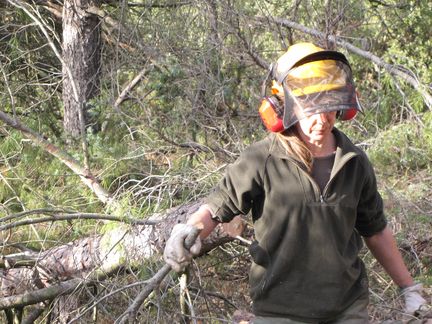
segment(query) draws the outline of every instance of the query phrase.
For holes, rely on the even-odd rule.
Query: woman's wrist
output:
[[[413,286],[417,285],[418,283],[413,281],[412,279],[409,283],[406,283],[398,285],[399,289],[402,290],[406,289]]]

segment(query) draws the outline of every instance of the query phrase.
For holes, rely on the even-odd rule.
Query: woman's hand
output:
[[[405,303],[405,313],[412,315],[413,315],[422,308],[422,306],[426,305],[426,300],[422,297],[421,293],[423,288],[421,284],[416,284],[411,286],[403,288],[401,291],[401,294],[404,299]]]
[[[185,244],[186,238],[197,228],[193,225],[185,224],[178,224],[173,227],[170,238],[167,240],[164,251],[164,258],[165,262],[171,266],[174,271],[179,272],[183,272],[192,260],[193,256],[198,255],[201,249],[201,240],[198,236],[192,246],[188,250]]]

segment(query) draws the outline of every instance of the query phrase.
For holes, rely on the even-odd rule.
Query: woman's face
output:
[[[335,123],[336,119],[336,111],[331,112],[327,112],[318,114],[314,114],[307,117],[302,118],[296,125],[297,129],[302,140],[309,144],[318,145],[318,146],[322,144],[332,136],[331,132]]]

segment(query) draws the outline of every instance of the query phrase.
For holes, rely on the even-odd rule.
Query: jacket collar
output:
[[[333,132],[335,134],[337,146],[334,165],[332,169],[330,177],[332,178],[348,161],[360,154],[360,149],[356,147],[346,135],[335,128],[334,127]]]

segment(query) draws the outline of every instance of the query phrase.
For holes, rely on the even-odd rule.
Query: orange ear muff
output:
[[[361,111],[361,106],[359,100],[359,93],[356,89],[355,94],[355,96],[353,96],[353,103],[354,107],[349,109],[343,110],[338,111],[337,117],[341,120],[344,121],[350,120],[354,118],[359,110]]]
[[[345,110],[340,110],[338,113],[338,118],[343,121],[351,120],[352,119],[356,116],[357,112],[357,110],[356,108],[353,108]]]
[[[274,132],[280,132],[284,130],[282,116],[283,109],[280,105],[278,98],[275,96],[268,97],[264,97],[261,102],[260,108],[259,109],[259,113],[262,121],[267,130]]]

